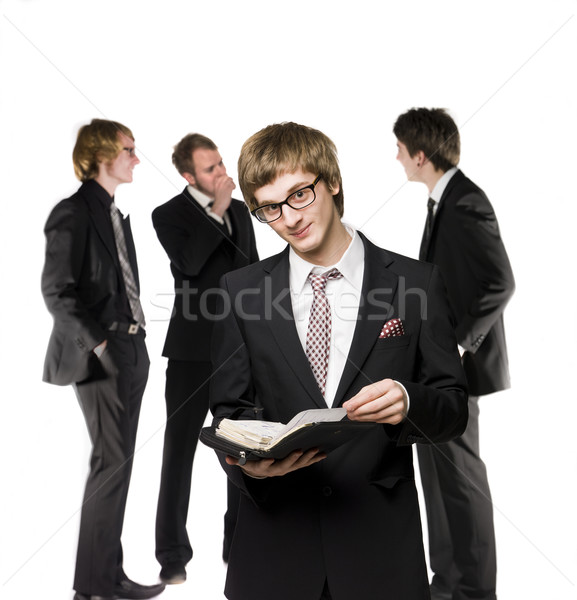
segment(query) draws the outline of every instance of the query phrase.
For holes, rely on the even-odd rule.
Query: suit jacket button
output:
[[[332,495],[332,488],[329,486],[323,486],[322,490],[322,494],[326,497],[328,497]]]

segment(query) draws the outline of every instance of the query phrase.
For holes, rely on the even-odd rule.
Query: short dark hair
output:
[[[251,211],[259,206],[253,194],[256,190],[271,183],[280,175],[294,172],[300,168],[316,175],[321,175],[330,190],[339,186],[339,191],[332,196],[338,213],[342,217],[344,210],[344,198],[336,146],[325,134],[315,129],[292,122],[285,122],[267,126],[249,138],[242,147],[238,163],[239,184],[246,203]]]
[[[419,151],[423,151],[428,160],[432,163],[436,170],[448,171],[451,167],[456,167],[460,158],[460,138],[457,125],[445,109],[439,108],[413,108],[398,117],[393,127],[393,131],[398,140],[406,146],[411,158]]]
[[[101,119],[93,119],[90,124],[82,126],[78,132],[75,146],[73,150],[73,164],[76,177],[83,182],[98,177],[100,163],[114,160],[123,149],[123,145],[120,140],[118,134],[122,133],[134,141],[134,137],[130,129],[119,122]]]
[[[174,146],[174,150],[172,156],[172,162],[180,174],[189,173],[195,177],[195,169],[192,157],[193,152],[198,148],[202,148],[210,150],[218,150],[216,145],[210,138],[198,133],[192,133],[187,135],[183,138]]]

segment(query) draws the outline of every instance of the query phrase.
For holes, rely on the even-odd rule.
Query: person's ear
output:
[[[425,154],[422,150],[418,150],[416,154],[417,162],[417,167],[422,167],[428,160]]]
[[[333,195],[334,196],[338,194],[340,190],[340,186],[338,183],[334,184],[332,184],[328,183],[327,186],[332,196]]]
[[[194,187],[196,186],[196,180],[194,176],[190,173],[187,172],[183,173],[182,174],[182,175],[189,184],[190,185]]]

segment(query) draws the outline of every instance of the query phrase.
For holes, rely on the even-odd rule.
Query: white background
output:
[[[244,139],[271,122],[294,120],[325,131],[339,147],[345,194],[345,218],[385,248],[416,256],[424,221],[427,192],[424,186],[406,183],[403,170],[395,160],[394,119],[411,106],[449,107],[462,131],[462,170],[486,190],[496,210],[517,280],[517,291],[506,312],[513,389],[482,400],[481,441],[493,492],[498,549],[500,600],[569,599],[577,597],[575,394],[573,378],[576,369],[575,186],[577,7],[575,0],[490,0],[483,3],[414,0],[410,2],[315,0],[276,3],[269,0],[163,1],[0,0],[0,73],[1,323],[0,365],[2,377],[1,427],[0,596],[7,599],[70,598],[80,506],[89,453],[88,436],[73,391],[41,383],[43,357],[51,325],[39,288],[44,246],[43,226],[52,205],[76,190],[70,155],[79,126],[96,117],[118,120],[133,129],[141,162],[135,171],[135,183],[117,189],[117,203],[131,218],[138,252],[152,366],[143,406],[124,532],[125,564],[129,576],[146,584],[155,581],[159,570],[154,557],[154,519],[162,449],[165,359],[160,356],[172,299],[168,262],[149,220],[152,209],[175,195],[185,184],[170,163],[172,146],[187,132],[200,131],[215,140],[235,181],[237,156]],[[220,558],[225,481],[213,453],[200,446],[195,466],[189,528],[195,551],[186,585],[167,588],[163,598],[221,599],[225,569]],[[283,246],[265,226],[255,224],[262,258]]]

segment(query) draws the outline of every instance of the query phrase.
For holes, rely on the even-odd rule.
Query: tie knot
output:
[[[322,274],[314,274],[312,271],[309,275],[308,278],[311,283],[314,292],[324,291],[325,288],[329,279],[338,279],[343,277],[342,273],[338,269],[334,268]]]
[[[436,204],[436,202],[434,199],[430,198],[429,198],[427,203],[427,207],[429,211],[433,210]]]
[[[343,277],[342,273],[338,270],[338,269],[334,268],[329,271],[321,275],[328,279],[326,280],[333,279],[338,279]]]

